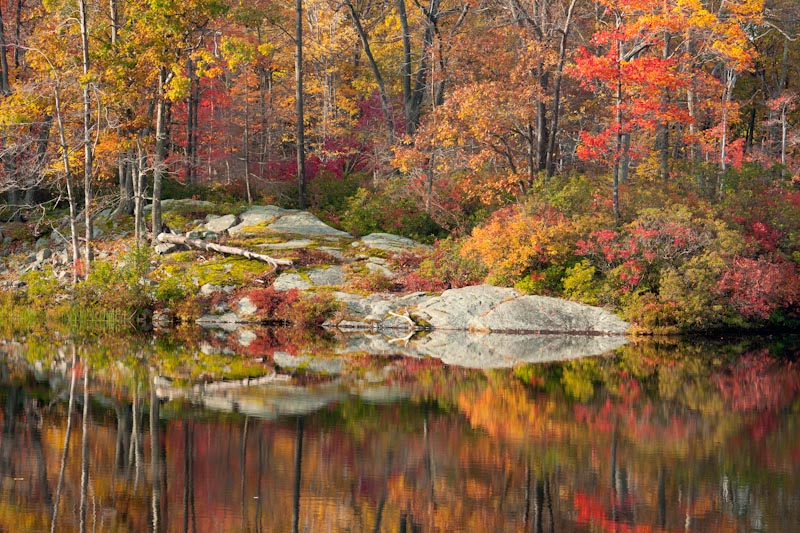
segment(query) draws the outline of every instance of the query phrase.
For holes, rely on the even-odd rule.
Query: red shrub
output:
[[[245,292],[240,296],[246,296],[258,309],[258,315],[267,320],[285,321],[290,309],[299,299],[299,292],[296,288],[282,292],[275,291],[273,287],[266,288],[256,288]]]
[[[774,258],[763,256],[757,259],[745,258],[735,258],[729,270],[725,272],[717,288],[728,296],[732,305],[745,317],[767,319],[774,310],[796,304],[800,298],[800,279],[795,265],[780,257]]]

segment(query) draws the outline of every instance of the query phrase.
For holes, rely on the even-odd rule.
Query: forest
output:
[[[292,4],[259,0],[2,0],[0,8],[0,216],[5,255],[56,226],[69,239],[76,278],[90,272],[97,215],[111,212],[128,223],[137,240],[148,238],[143,205],[153,204],[147,225],[154,237],[162,226],[161,199],[183,197],[243,204],[261,203],[306,209],[356,236],[384,230],[434,245],[403,279],[399,290],[438,290],[482,282],[614,308],[645,332],[666,332],[787,326],[796,323],[800,309],[800,154],[797,149],[800,83],[800,3],[790,0],[297,0]]]

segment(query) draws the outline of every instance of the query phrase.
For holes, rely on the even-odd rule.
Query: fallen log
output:
[[[271,264],[274,268],[294,266],[291,260],[273,258],[267,255],[252,252],[240,248],[222,245],[202,240],[169,233],[160,233],[157,237],[158,241],[163,243],[181,245],[189,248],[220,253],[226,255],[236,255],[251,259],[262,261]]]

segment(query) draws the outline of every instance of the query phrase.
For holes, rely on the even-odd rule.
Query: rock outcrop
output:
[[[425,293],[364,295],[345,292],[348,282],[348,269],[337,263],[281,272],[272,285],[278,291],[296,290],[311,291],[321,288],[343,288],[332,295],[341,303],[343,310],[336,319],[325,323],[327,327],[345,330],[416,330],[562,334],[623,335],[628,328],[628,324],[604,309],[544,296],[525,295],[514,289],[483,285],[448,290],[439,295],[430,295]],[[330,255],[331,259],[346,264],[358,264],[363,271],[377,273],[389,279],[394,275],[388,258],[398,254],[412,253],[424,246],[411,239],[384,233],[375,233],[356,239],[346,232],[332,228],[311,213],[272,206],[253,206],[237,216],[233,214],[211,217],[197,230],[218,234],[225,231],[238,237],[252,237],[253,246],[275,250],[319,249]],[[249,312],[236,313],[227,310],[216,319],[221,324],[246,323],[258,314],[246,307]],[[213,324],[215,320],[213,313],[202,316],[201,323]],[[266,242],[258,243],[260,234]]]
[[[343,316],[334,321],[329,321],[326,326],[347,329],[370,329],[374,330],[413,329],[451,330],[520,333],[542,333],[623,335],[630,325],[604,309],[550,297],[521,294],[514,289],[480,285],[445,291],[439,296],[428,296],[421,292],[403,296],[385,295],[372,295],[364,298],[344,293],[334,293],[345,308]]]

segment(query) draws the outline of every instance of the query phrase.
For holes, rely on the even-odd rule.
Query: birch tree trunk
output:
[[[88,275],[92,258],[93,222],[92,218],[93,190],[93,148],[91,136],[91,114],[90,85],[88,79],[90,66],[89,53],[87,7],[86,0],[80,0],[80,24],[82,59],[82,70],[84,78],[82,94],[83,98],[84,166],[84,210],[85,232],[85,270]]]
[[[156,114],[156,139],[154,159],[153,180],[152,219],[152,226],[153,244],[157,243],[157,237],[162,226],[161,194],[164,172],[164,164],[166,144],[166,124],[167,116],[166,101],[164,91],[165,86],[169,81],[172,73],[168,74],[165,67],[161,67],[158,80]]]
[[[305,146],[304,113],[303,88],[303,33],[302,29],[303,21],[303,0],[296,0],[296,25],[295,42],[296,46],[295,61],[296,93],[296,159],[298,186],[298,204],[300,209],[306,208]]]
[[[78,273],[77,269],[80,255],[76,214],[76,202],[69,158],[69,147],[67,142],[63,117],[61,113],[61,102],[59,82],[56,80],[54,87],[55,110],[61,148],[63,166],[65,177],[69,208],[69,221],[72,252],[73,276],[73,283],[77,283]]]

